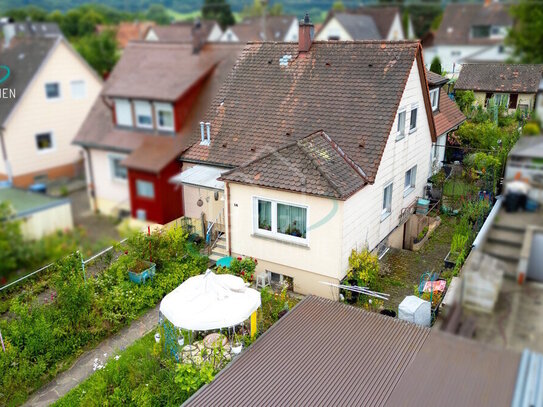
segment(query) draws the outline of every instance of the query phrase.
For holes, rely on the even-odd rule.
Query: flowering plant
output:
[[[254,273],[257,265],[258,264],[257,260],[251,257],[247,257],[243,258],[242,257],[238,257],[232,260],[229,268],[231,273],[242,278],[246,282],[252,282],[254,277]]]

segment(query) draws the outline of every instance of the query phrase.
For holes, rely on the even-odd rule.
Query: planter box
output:
[[[155,275],[156,269],[156,264],[148,261],[141,261],[144,263],[148,266],[147,268],[139,273],[133,272],[129,270],[128,272],[130,281],[131,281],[137,284],[143,284],[149,279],[153,279],[151,278]]]
[[[451,254],[450,250],[444,260],[444,264],[445,268],[454,268],[456,264],[456,257],[452,258]]]
[[[427,232],[421,241],[415,243],[414,241],[413,245],[412,250],[416,252],[420,250],[424,244],[428,239],[430,234],[430,231],[427,231]]]

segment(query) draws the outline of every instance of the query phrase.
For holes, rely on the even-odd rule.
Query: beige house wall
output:
[[[535,100],[535,94],[522,94],[521,92],[518,96],[517,106],[521,105],[525,105],[529,106],[529,110],[533,109]],[[484,107],[486,98],[486,92],[474,92],[475,100],[474,105]],[[516,109],[509,109],[510,112],[512,112]]]
[[[114,178],[111,163],[110,156],[117,156],[123,159],[127,154],[115,153],[102,150],[93,149],[88,151],[91,158],[93,175],[95,184],[94,187],[97,208],[102,214],[116,216],[121,209],[126,210],[130,210],[130,205],[128,181]]]
[[[20,99],[5,124],[4,139],[13,174],[16,177],[31,173],[39,174],[53,168],[71,164],[84,159],[80,148],[71,144],[76,134],[101,90],[102,83],[99,78],[75,51],[61,39],[54,48],[24,93],[15,95]],[[37,149],[35,135],[51,131],[53,138],[53,148],[45,151]],[[71,94],[71,81],[84,80],[87,92],[83,98],[74,99]],[[45,83],[58,82],[60,86],[60,99],[47,100],[45,93]],[[3,165],[1,170],[5,170]]]
[[[230,183],[229,187],[230,191],[230,247],[233,253],[257,258],[262,264],[258,268],[263,269],[267,263],[271,272],[288,275],[295,278],[294,286],[306,293],[313,292],[308,287],[303,288],[301,282],[310,278],[297,272],[301,280],[296,281],[294,270],[311,273],[321,280],[325,279],[337,281],[342,277],[340,269],[341,237],[343,202],[329,199],[300,194]],[[307,206],[308,219],[307,244],[294,243],[269,237],[264,237],[254,233],[253,224],[255,217],[253,209],[254,197],[266,198],[282,202]]]

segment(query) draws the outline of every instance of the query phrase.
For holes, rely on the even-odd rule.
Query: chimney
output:
[[[199,144],[205,144],[204,126],[204,122],[202,121],[200,122],[201,138],[201,143]]]
[[[314,26],[311,22],[308,14],[306,13],[304,19],[299,21],[299,44],[298,48],[299,52],[308,52],[310,48],[314,38]]]
[[[210,122],[206,122],[205,125],[206,125],[207,141],[208,145],[210,142]]]
[[[30,16],[27,16],[26,19],[26,23],[27,31],[29,36],[34,36],[35,34],[35,30]]]
[[[192,36],[193,54],[198,54],[200,50],[201,50],[205,43],[205,35],[204,31],[202,27],[202,24],[199,18],[197,18],[192,28],[191,32]]]

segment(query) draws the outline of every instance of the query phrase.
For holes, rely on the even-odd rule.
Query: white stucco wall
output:
[[[212,42],[219,41],[219,40],[223,33],[220,27],[217,23],[215,23],[212,28],[207,38],[207,41]]]
[[[157,41],[159,40],[157,35],[153,28],[150,28],[147,33],[145,39],[145,41]]]
[[[24,93],[15,95],[20,99],[6,123],[4,135],[6,147],[14,176],[37,172],[56,167],[77,162],[83,158],[80,148],[71,144],[78,130],[100,92],[102,83],[99,78],[74,50],[69,47],[64,41],[60,41],[46,60]],[[53,149],[45,151],[38,151],[36,143],[35,134],[51,132],[53,137]],[[84,80],[87,94],[82,98],[74,99],[71,94],[71,81]],[[60,98],[52,100],[46,99],[45,83],[58,82],[60,86]]]
[[[453,64],[454,66],[454,73],[458,73],[461,69],[461,64],[466,62],[466,60],[472,61],[491,62],[504,62],[510,55],[510,51],[505,47],[501,53],[499,45],[490,46],[468,45],[436,45],[424,49],[424,60],[428,69],[432,61],[436,55],[441,59],[442,69],[449,74],[453,74]]]
[[[112,170],[109,156],[113,155],[125,158],[127,156],[121,153],[104,151],[104,150],[93,149],[89,151],[92,164],[92,168],[94,180],[94,188],[98,209],[101,213],[115,215],[119,209],[130,210],[129,188],[127,180],[123,180],[115,179],[112,175]]]
[[[297,19],[293,18],[292,22],[288,30],[285,35],[284,40],[284,41],[289,42],[296,42],[298,41],[299,29],[299,24]]]
[[[329,39],[329,37],[339,37],[339,40],[345,41],[346,40],[352,40],[352,38],[348,32],[344,28],[334,16],[320,31],[318,35],[316,36],[316,40],[321,40],[325,41]]]
[[[397,13],[390,28],[389,32],[386,39],[390,41],[393,41],[404,40],[405,38],[402,25],[401,17],[399,13]]]
[[[219,39],[220,42],[239,42],[239,38],[237,36],[230,27],[223,32]]]
[[[415,60],[398,109],[407,108],[406,129],[409,129],[410,107],[414,104],[418,104],[417,129],[414,133],[409,134],[403,139],[396,142],[397,114],[384,151],[374,184],[367,186],[345,202],[344,209],[341,259],[343,273],[347,270],[349,254],[353,248],[359,249],[365,246],[372,250],[398,226],[402,208],[409,206],[417,196],[422,196],[429,173],[429,165],[432,143],[429,126],[424,105],[423,92],[420,82],[418,67]],[[381,218],[384,188],[389,182],[393,182],[393,189],[390,215],[385,219]],[[404,190],[405,172],[417,164],[416,184],[413,191],[404,197]]]

